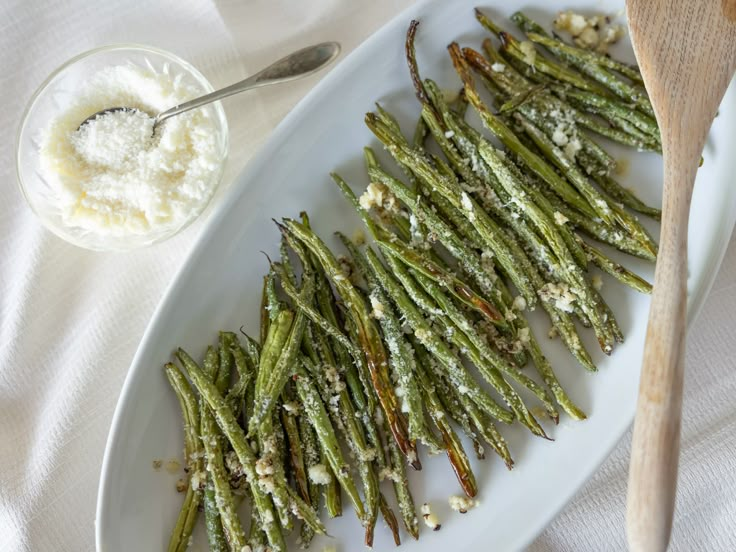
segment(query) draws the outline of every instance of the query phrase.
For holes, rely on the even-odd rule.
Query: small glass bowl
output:
[[[167,227],[165,231],[155,230],[145,234],[120,236],[101,235],[79,227],[70,226],[63,221],[54,186],[45,179],[40,169],[40,140],[42,132],[52,120],[64,111],[87,80],[105,67],[129,64],[145,67],[152,66],[158,73],[167,65],[171,76],[180,75],[184,82],[197,87],[204,94],[214,90],[205,77],[193,66],[172,53],[148,46],[133,44],[113,44],[88,51],[72,58],[52,73],[32,96],[24,113],[17,136],[16,149],[16,165],[18,182],[24,196],[32,210],[49,230],[66,241],[84,248],[102,251],[123,251],[148,246],[172,237],[190,224],[204,211],[221,182],[228,150],[228,129],[225,114],[220,101],[198,108],[210,111],[209,116],[215,123],[221,160],[219,167],[211,176],[210,194],[178,227]]]

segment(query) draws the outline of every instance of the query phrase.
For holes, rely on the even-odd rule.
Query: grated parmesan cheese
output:
[[[584,16],[568,11],[566,12],[560,12],[554,21],[554,26],[556,30],[567,31],[574,36],[578,36],[589,25]]]
[[[505,69],[505,65],[501,63],[496,62],[491,65],[491,67],[492,71],[502,73]]]
[[[197,469],[191,476],[190,480],[190,484],[193,490],[200,490],[204,488],[206,480],[206,473]]]
[[[555,307],[565,312],[572,313],[574,310],[573,306],[576,300],[575,295],[570,291],[569,286],[565,283],[550,283],[545,284],[538,292],[543,301],[554,304]]]
[[[381,183],[371,182],[359,199],[359,204],[363,209],[368,210],[374,207],[379,210],[386,210],[390,212],[397,212],[399,209],[397,198],[391,193],[387,186]]]
[[[267,454],[257,460],[255,464],[255,468],[256,472],[259,476],[269,476],[273,474],[275,470],[274,468],[272,459]]]
[[[385,314],[385,308],[383,304],[374,296],[376,295],[370,295],[370,301],[372,309],[371,316],[376,319],[380,319],[384,318]]]
[[[599,52],[604,53],[607,51],[609,45],[617,43],[625,34],[625,29],[623,25],[612,25],[604,29],[598,49]]]
[[[421,343],[425,343],[430,337],[431,336],[430,332],[422,328],[420,328],[416,330],[415,335],[417,338]]]
[[[582,15],[568,11],[560,12],[554,21],[555,30],[569,32],[577,46],[588,49],[593,49],[603,54],[607,53],[609,45],[617,43],[624,35],[624,26],[616,24],[611,24],[609,17],[598,15],[586,18]]]
[[[332,476],[324,464],[316,464],[309,467],[308,472],[309,479],[313,483],[317,485],[326,485],[330,484],[332,480]]]
[[[572,138],[567,144],[564,148],[564,153],[570,160],[574,161],[576,158],[578,152],[582,149],[582,145],[578,138]]]
[[[230,473],[234,477],[238,478],[244,476],[244,469],[238,458],[234,451],[229,451],[225,456],[224,460],[227,468]]]
[[[591,27],[586,27],[575,40],[575,43],[580,46],[585,48],[592,49],[599,45],[599,36],[598,32],[595,28]]]
[[[471,509],[477,506],[479,503],[475,500],[466,496],[452,495],[448,500],[450,506],[453,510],[463,514],[467,513]]]
[[[153,136],[153,120],[149,113],[158,113],[201,94],[202,90],[185,82],[166,68],[159,73],[152,68],[130,64],[104,68],[87,81],[71,104],[45,128],[40,138],[40,170],[47,183],[54,191],[60,216],[65,225],[83,229],[100,236],[119,238],[149,236],[153,239],[176,231],[202,211],[214,193],[224,161],[216,120],[211,109],[199,109],[173,117],[157,127]],[[114,106],[128,106],[134,109],[102,114],[79,128],[80,123],[92,114]]]
[[[536,51],[535,47],[533,43],[529,41],[524,41],[519,44],[521,52],[524,56],[524,60],[528,65],[533,65],[536,59]]]
[[[297,415],[300,409],[299,403],[296,401],[292,401],[290,402],[284,402],[283,405],[283,409],[288,413],[292,415]]]
[[[400,482],[401,479],[398,473],[384,466],[380,471],[378,475],[380,481],[389,480],[395,482]]]
[[[461,203],[463,208],[468,214],[468,220],[473,223],[475,219],[475,212],[474,214],[473,204],[469,196],[464,192],[462,192],[461,197]]]
[[[553,214],[555,222],[559,225],[563,225],[568,222],[569,222],[569,220],[565,215],[558,211],[555,211]]]
[[[569,141],[568,137],[564,131],[564,127],[560,123],[555,129],[552,136],[552,139],[555,144],[559,146],[565,146]]]
[[[370,183],[363,194],[359,197],[359,204],[363,209],[368,210],[375,206],[381,206],[383,201],[383,195],[386,187],[380,184],[374,183]]]
[[[590,21],[580,14],[577,14],[570,11],[566,11],[558,14],[553,23],[555,29],[561,31],[567,31],[574,37],[580,36],[586,29],[590,27]]]
[[[267,526],[271,524],[275,521],[273,512],[271,509],[267,509],[262,512],[262,517],[261,521],[263,525]]]

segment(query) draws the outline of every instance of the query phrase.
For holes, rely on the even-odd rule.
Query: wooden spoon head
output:
[[[634,50],[663,135],[663,141],[670,130],[676,135],[681,129],[691,138],[698,155],[719,105],[736,68],[736,0],[626,0],[627,13]]]

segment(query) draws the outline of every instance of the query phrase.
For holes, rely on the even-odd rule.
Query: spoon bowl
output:
[[[141,110],[136,108],[130,107],[114,107],[110,108],[107,108],[94,113],[82,121],[77,130],[80,130],[84,126],[99,117],[113,113],[120,112],[142,112]],[[154,122],[154,127],[155,129],[156,122]],[[147,112],[146,114],[150,116]]]

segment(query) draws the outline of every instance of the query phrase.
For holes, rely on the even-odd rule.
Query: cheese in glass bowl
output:
[[[55,71],[32,97],[23,119],[17,140],[17,168],[20,187],[30,206],[46,227],[65,240],[82,247],[97,250],[129,250],[153,244],[173,236],[191,223],[205,210],[221,181],[228,149],[228,131],[224,111],[218,102],[170,118],[153,128],[153,115],[213,90],[212,86],[193,66],[171,54],[151,47],[135,45],[112,45],[81,54]],[[110,108],[123,106],[132,109],[104,113],[82,124],[88,117]]]

